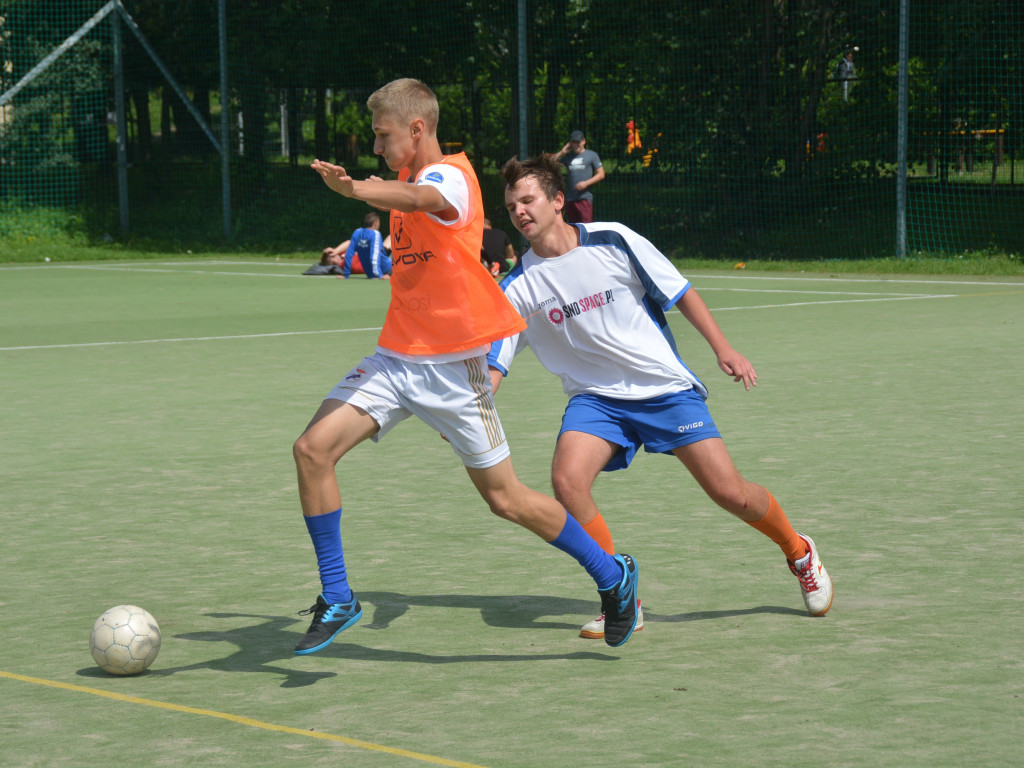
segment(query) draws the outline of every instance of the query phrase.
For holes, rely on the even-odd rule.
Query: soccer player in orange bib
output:
[[[317,160],[311,165],[331,190],[391,212],[393,272],[391,300],[375,353],[363,359],[329,393],[294,447],[301,506],[317,557],[323,591],[306,614],[312,615],[311,625],[294,652],[308,655],[327,647],[340,632],[355,624],[362,615],[361,605],[349,586],[340,532],[342,506],[335,465],[350,450],[368,438],[378,442],[400,421],[414,415],[446,437],[493,514],[521,525],[576,559],[596,582],[605,615],[605,643],[615,647],[627,642],[636,625],[637,565],[629,555],[606,553],[554,499],[527,488],[515,475],[504,433],[493,403],[486,355],[492,342],[522,331],[526,326],[480,262],[484,212],[478,180],[465,153],[443,156],[436,134],[438,103],[433,91],[416,79],[400,79],[383,86],[368,99],[375,136],[374,150],[400,178],[396,181],[352,179],[343,167]]]

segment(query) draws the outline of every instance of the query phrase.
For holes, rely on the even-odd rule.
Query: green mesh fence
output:
[[[82,226],[82,201],[96,194],[100,176],[110,172],[110,143],[108,126],[110,26],[100,24],[63,54],[57,66],[51,66],[22,88],[15,98],[0,108],[0,238],[45,237],[50,231]],[[66,9],[53,4],[47,9],[36,3],[0,4],[0,92],[4,93],[95,14],[99,3],[65,3]]]
[[[0,238],[25,239],[69,232],[92,241],[122,240],[156,249],[248,248],[315,251],[346,238],[366,210],[327,192],[308,166],[315,156],[339,161],[358,175],[388,174],[374,155],[366,97],[394,76],[419,76],[441,97],[440,141],[449,150],[466,149],[478,169],[490,217],[508,230],[497,169],[513,154],[557,151],[578,128],[603,161],[608,177],[594,188],[596,219],[621,220],[643,232],[669,253],[735,260],[876,257],[898,253],[898,223],[905,220],[907,253],[957,253],[967,250],[1023,251],[1021,148],[1024,22],[1018,3],[910,1],[905,209],[897,195],[900,2],[875,0],[787,3],[770,0],[618,0],[440,1],[224,0],[228,99],[223,100],[218,0],[123,0],[139,35],[124,21],[120,27],[124,129],[119,155],[114,11],[102,0],[0,0]],[[108,13],[26,85],[27,75],[105,8]],[[227,101],[227,141],[220,121]]]
[[[1018,3],[916,3],[915,20],[922,22],[910,25],[910,80],[908,198],[908,250],[957,252],[966,249],[995,249],[1024,252],[1024,199],[1021,195],[1024,168],[1019,167],[1024,111],[1024,8]]]

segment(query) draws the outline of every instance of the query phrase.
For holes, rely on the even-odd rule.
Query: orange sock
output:
[[[601,514],[599,512],[596,517],[586,524],[582,526],[585,532],[607,553],[611,555],[615,554],[612,536]]]
[[[791,525],[781,507],[769,491],[769,508],[764,517],[757,521],[747,523],[752,527],[767,536],[781,548],[789,561],[794,562],[807,554],[808,548]]]

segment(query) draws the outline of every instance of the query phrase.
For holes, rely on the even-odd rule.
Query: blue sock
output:
[[[349,602],[352,598],[352,591],[348,585],[340,532],[340,522],[342,508],[326,514],[304,518],[317,557],[324,599],[330,604]]]
[[[598,589],[602,590],[614,587],[623,577],[622,566],[608,554],[590,537],[573,517],[566,512],[566,522],[561,532],[550,544],[572,556],[582,565],[597,584]]]

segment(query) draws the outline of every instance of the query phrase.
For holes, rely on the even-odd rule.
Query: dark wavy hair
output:
[[[520,162],[516,156],[505,163],[501,170],[501,174],[506,183],[506,188],[510,188],[526,177],[534,177],[548,199],[553,200],[559,192],[564,193],[564,184],[561,164],[554,160],[550,155],[541,154]]]

